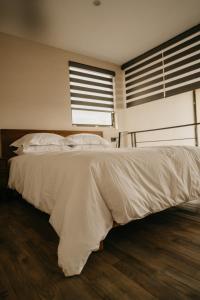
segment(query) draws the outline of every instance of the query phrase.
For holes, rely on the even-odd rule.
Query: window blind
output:
[[[113,79],[114,81],[115,72],[108,70],[95,67],[75,62],[70,61],[69,64],[70,90],[71,102],[71,106],[72,110],[77,110],[105,112],[113,112],[114,108]]]
[[[151,101],[164,98],[191,90],[196,89],[200,87],[200,23],[198,25],[190,29],[155,48],[130,61],[122,66],[125,72],[126,102],[127,107],[131,107],[137,105]]]

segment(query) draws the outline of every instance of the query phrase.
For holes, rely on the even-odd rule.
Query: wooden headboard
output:
[[[89,133],[96,134],[100,136],[103,136],[103,132],[101,131],[84,131],[76,130],[78,131],[64,130],[40,130],[22,129],[1,129],[0,132],[1,141],[1,145],[2,157],[10,159],[8,158],[15,156],[13,149],[10,145],[13,142],[26,134],[35,133],[39,133],[44,132],[49,133],[53,133],[61,135],[65,137],[72,134],[85,133]]]

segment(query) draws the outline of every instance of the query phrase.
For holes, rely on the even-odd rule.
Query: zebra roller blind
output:
[[[154,100],[160,99],[195,89],[200,88],[200,23],[198,25],[153,49],[134,59],[123,65],[122,67],[125,71],[126,101],[127,108]]]
[[[112,115],[114,108],[114,101],[113,84],[115,73],[112,71],[91,66],[75,62],[70,61],[69,64],[70,90],[71,103],[72,115],[72,124],[99,125],[112,125]],[[95,119],[93,123],[92,118],[93,115]]]

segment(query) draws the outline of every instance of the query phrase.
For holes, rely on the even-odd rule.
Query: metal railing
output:
[[[172,141],[177,140],[175,141],[182,140],[195,140],[195,146],[199,146],[198,128],[197,128],[200,123],[200,122],[194,122],[196,123],[192,123],[174,126],[165,127],[142,130],[126,132],[127,134],[131,136],[131,146],[133,147],[137,147],[137,144],[142,143],[147,143],[151,142],[151,143],[155,142]],[[137,138],[137,134],[141,133],[152,132],[157,131],[174,129],[178,128],[191,127],[189,126],[194,126],[194,138],[181,138],[165,139],[151,140],[139,141],[138,143]],[[121,139],[123,132],[119,132],[118,139],[118,148],[120,148],[121,143]]]

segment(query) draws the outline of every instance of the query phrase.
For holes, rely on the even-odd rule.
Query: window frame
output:
[[[70,94],[70,98],[71,120],[72,126],[83,127],[115,127],[115,72],[97,67],[80,63],[73,61],[68,61],[69,82]],[[111,124],[94,124],[89,122],[87,123],[78,123],[73,121],[73,111],[80,110],[87,112],[95,113],[102,112],[110,114]],[[95,97],[100,98],[95,100]],[[100,79],[101,83],[98,81]],[[102,106],[102,110],[100,109]]]

